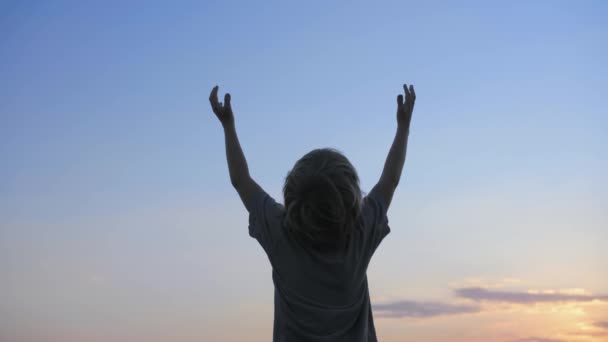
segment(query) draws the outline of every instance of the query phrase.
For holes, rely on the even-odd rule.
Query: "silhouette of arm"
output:
[[[248,169],[248,165],[238,139],[234,121],[234,117],[231,106],[231,98],[229,93],[225,94],[224,103],[219,102],[217,97],[218,85],[212,89],[209,99],[213,110],[223,126],[225,139],[226,157],[228,165],[231,183],[238,193],[243,203],[249,212],[254,208],[253,201],[256,193],[263,190],[251,177]]]
[[[397,100],[397,130],[390,150],[385,162],[383,171],[379,181],[372,189],[370,193],[382,199],[388,208],[390,205],[395,190],[399,183],[405,160],[406,154],[409,131],[410,124],[416,96],[412,84],[408,90],[407,85],[404,84],[405,98],[405,104],[402,95],[398,95]]]

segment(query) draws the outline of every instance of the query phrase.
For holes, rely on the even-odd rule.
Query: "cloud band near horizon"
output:
[[[482,301],[501,302],[520,304],[547,303],[548,302],[580,302],[603,301],[608,301],[608,295],[575,294],[561,293],[533,293],[521,291],[499,291],[486,289],[478,287],[469,287],[457,289],[453,292],[459,297],[469,299],[478,302]]]

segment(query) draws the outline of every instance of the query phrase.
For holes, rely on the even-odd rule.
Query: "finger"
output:
[[[218,97],[217,99],[218,86],[215,86],[212,90],[210,94],[209,98],[211,105],[213,111],[217,113],[219,109],[218,106]]]
[[[412,99],[414,100],[416,99],[416,95],[414,90],[414,86],[412,85],[410,85],[410,92],[412,95]]]
[[[217,114],[218,112],[219,114],[219,110],[218,103],[214,101],[211,101],[211,105],[213,112]]]
[[[404,84],[403,86],[405,94],[405,97],[406,103],[409,102],[411,94],[410,96],[410,94],[408,89],[407,84]]]
[[[216,85],[212,90],[210,94],[209,99],[212,102],[217,102],[217,94],[219,87]]]
[[[403,105],[403,95],[399,94],[397,97],[398,108],[401,108]]]
[[[225,108],[228,110],[231,110],[231,95],[228,93],[226,93],[224,97]]]

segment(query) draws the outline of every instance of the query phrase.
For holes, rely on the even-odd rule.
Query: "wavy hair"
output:
[[[331,148],[313,149],[297,161],[286,177],[283,189],[285,209],[286,207],[285,225],[292,236],[316,249],[323,250],[336,250],[346,245],[360,216],[362,195],[356,170],[345,156],[338,150]]]

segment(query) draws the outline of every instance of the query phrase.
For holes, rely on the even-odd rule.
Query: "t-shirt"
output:
[[[286,209],[263,190],[259,190],[254,197],[254,204],[249,214],[249,234],[258,241],[265,251],[272,266],[272,277],[274,285],[274,317],[273,338],[274,342],[325,341],[370,342],[377,341],[370,300],[366,271],[372,255],[382,240],[390,231],[386,214],[387,208],[381,197],[372,191],[362,199],[362,210],[359,223],[354,230],[346,249],[331,255],[307,248],[291,236],[282,224]]]

